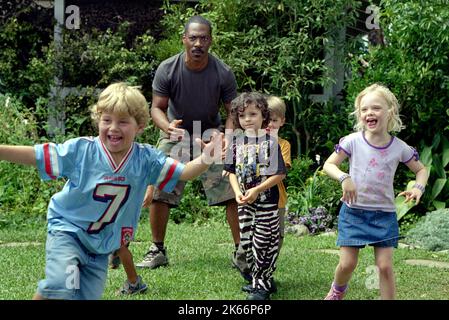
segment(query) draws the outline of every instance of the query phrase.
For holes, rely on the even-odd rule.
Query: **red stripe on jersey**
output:
[[[165,178],[160,184],[158,188],[161,190],[163,190],[166,185],[172,177],[178,163],[178,161],[176,160],[172,160],[174,161],[172,165],[170,167],[167,173]]]
[[[50,146],[49,143],[45,143],[43,146],[44,158],[45,171],[50,178],[54,180],[56,178],[53,174],[51,164],[50,150]]]

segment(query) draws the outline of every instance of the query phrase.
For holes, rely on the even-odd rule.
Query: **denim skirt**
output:
[[[357,247],[362,248],[366,245],[370,245],[376,247],[397,247],[399,237],[399,228],[395,212],[373,211],[348,207],[345,203],[343,203],[338,218],[338,229],[337,246]]]

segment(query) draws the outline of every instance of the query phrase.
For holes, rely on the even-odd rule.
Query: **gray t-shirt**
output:
[[[156,72],[152,85],[153,93],[160,96],[169,97],[168,110],[167,114],[169,121],[176,119],[183,120],[181,127],[192,134],[193,130],[193,121],[201,121],[201,133],[210,128],[217,128],[221,122],[219,111],[220,101],[227,103],[236,97],[237,93],[236,90],[237,86],[235,77],[230,67],[209,53],[208,67],[200,71],[193,71],[188,69],[185,64],[185,51],[167,59],[160,64]]]
[[[356,186],[357,192],[357,201],[347,206],[367,210],[377,210],[391,212],[395,212],[393,181],[397,167],[400,162],[407,163],[414,158],[418,160],[419,156],[416,150],[397,137],[392,136],[390,142],[386,145],[382,147],[377,147],[370,144],[365,138],[363,132],[355,132],[341,139],[335,150],[338,153],[342,151],[346,153],[349,157],[350,167],[349,173]]]

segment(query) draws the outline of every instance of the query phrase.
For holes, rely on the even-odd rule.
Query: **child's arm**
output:
[[[245,203],[242,200],[243,195],[240,189],[238,181],[236,175],[232,173],[229,173],[229,179],[230,183],[235,195],[236,202],[241,205]]]
[[[339,169],[340,164],[347,158],[346,152],[338,152],[340,153],[333,152],[331,156],[327,159],[323,167],[325,173],[332,178],[341,182],[343,193],[341,200],[350,204],[356,201],[357,195],[356,187],[349,175]]]
[[[416,174],[416,182],[414,186],[411,190],[401,192],[399,195],[404,195],[406,198],[405,203],[413,199],[417,202],[415,203],[418,204],[423,193],[424,193],[424,189],[427,183],[428,177],[428,172],[425,166],[419,161],[413,161],[413,160],[406,163],[407,167]]]
[[[34,166],[36,167],[36,157],[34,147],[30,146],[16,146],[0,145],[0,160],[4,160],[10,162],[20,164]]]
[[[185,181],[190,180],[196,177],[208,169],[211,164],[216,161],[222,160],[223,156],[222,146],[223,140],[223,133],[218,134],[214,133],[211,138],[210,142],[206,144],[199,138],[196,139],[196,142],[202,145],[203,152],[200,156],[191,161],[186,164],[182,173],[179,179]]]
[[[273,175],[271,176],[261,184],[246,191],[245,195],[240,199],[245,203],[253,203],[261,192],[274,186],[281,182],[285,177],[285,174],[280,174],[278,175]]]
[[[144,208],[149,208],[151,204],[153,199],[154,187],[153,185],[149,185],[147,188],[147,191],[146,191],[142,206]]]

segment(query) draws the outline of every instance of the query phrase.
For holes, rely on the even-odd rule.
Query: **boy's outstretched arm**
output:
[[[208,169],[211,164],[216,161],[222,161],[224,154],[222,150],[223,137],[223,133],[218,134],[214,133],[211,138],[210,142],[206,144],[199,138],[195,139],[197,143],[201,144],[202,148],[202,154],[198,157],[191,161],[186,164],[182,173],[179,179],[185,181],[190,180],[196,177]]]
[[[0,145],[0,160],[2,160],[14,163],[26,165],[35,166],[36,168],[36,157],[34,147],[30,146],[18,146]]]

